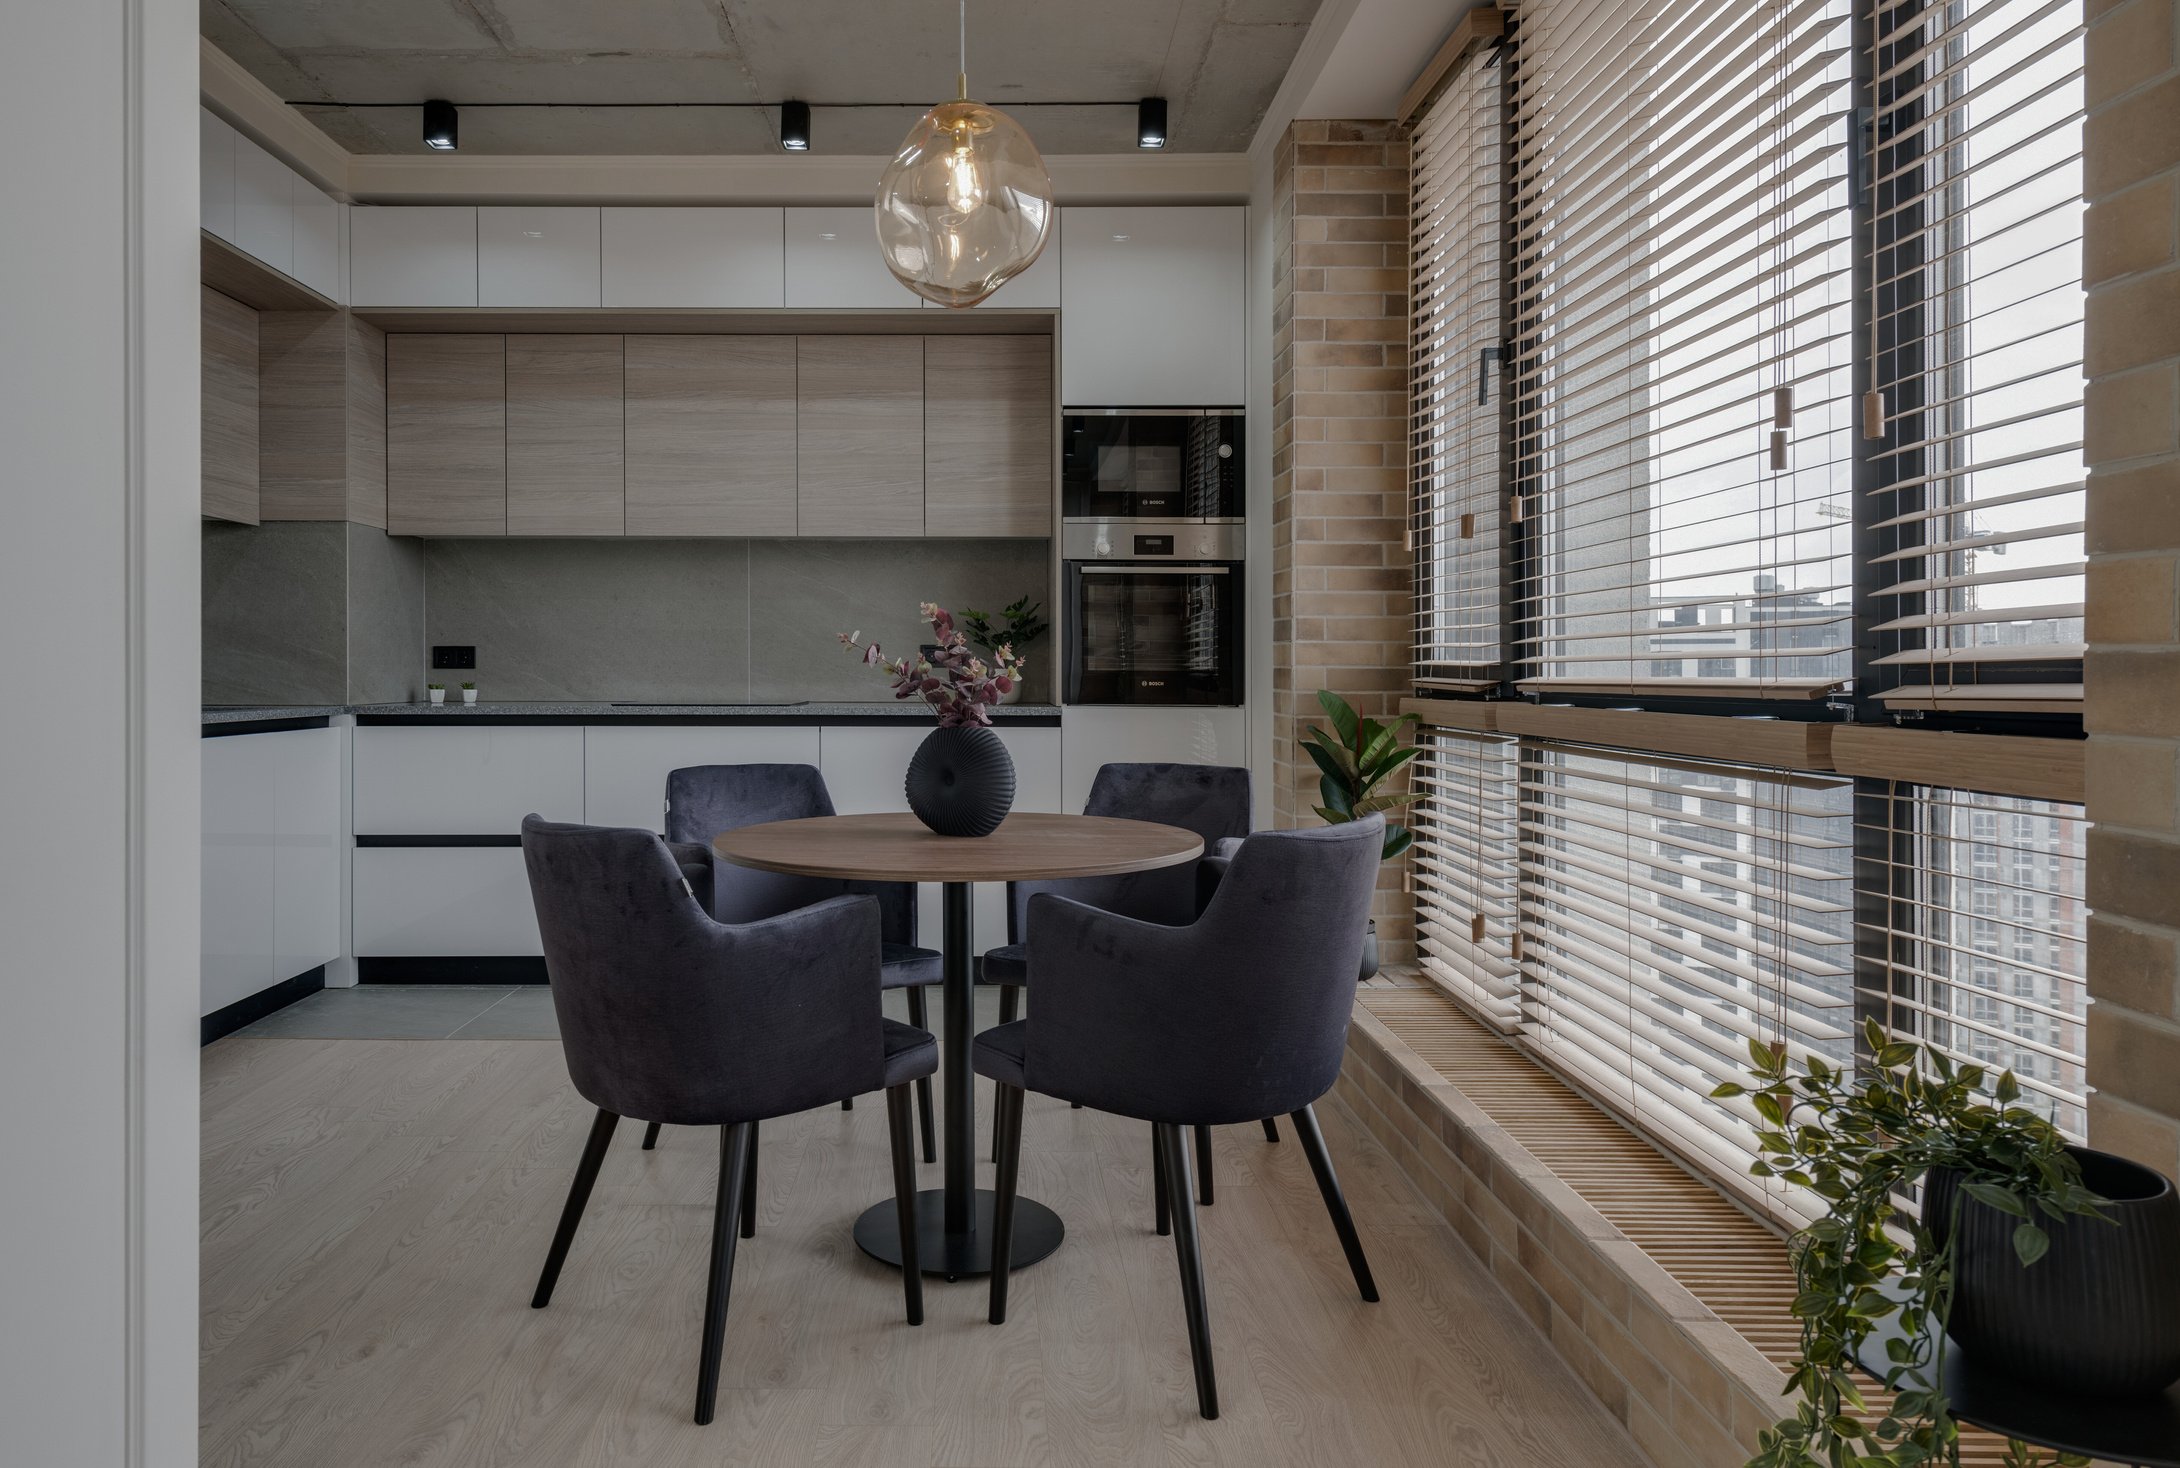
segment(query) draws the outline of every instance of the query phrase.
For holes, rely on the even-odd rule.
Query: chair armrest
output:
[[[738,925],[714,924],[715,1035],[726,1041],[719,1059],[721,1081],[729,1091],[743,1090],[776,1109],[753,1114],[781,1115],[879,1089],[883,1079],[880,913],[875,897],[849,894],[763,920]]]

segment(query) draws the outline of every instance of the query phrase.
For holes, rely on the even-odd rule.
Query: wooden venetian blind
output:
[[[2082,0],[1871,0],[1874,80],[1869,253],[1875,296],[1869,343],[1876,391],[1865,405],[1878,479],[1869,513],[1879,537],[1870,570],[1881,588],[1876,614],[1878,695],[1893,707],[2078,709],[2081,690],[2084,486],[2081,268],[2083,65]]]
[[[1493,682],[1503,660],[1507,499],[1501,478],[1502,346],[1504,339],[1500,261],[1504,217],[1500,70],[1488,54],[1472,54],[1420,116],[1411,141],[1411,527],[1415,558],[1415,671],[1420,682]]]
[[[1714,1101],[1709,1094],[1721,1081],[1745,1079],[1749,1041],[1783,1042],[1796,1057],[1815,1054],[1843,1067],[1853,1062],[1852,855],[1851,785],[1834,777],[1524,740],[1519,758],[1520,1038],[1605,1105],[1703,1169],[1721,1186],[1790,1225],[1822,1212],[1812,1194],[1749,1177],[1757,1122],[1745,1099]]]
[[[1515,741],[1507,737],[1434,728],[1421,734],[1422,754],[1415,763],[1414,785],[1425,797],[1410,813],[1417,836],[1413,866],[1420,965],[1425,973],[1495,1028],[1512,1031],[1520,1021],[1516,895]]]
[[[1525,427],[1516,455],[1532,542],[1517,600],[1525,681],[1534,686],[1801,695],[1840,683],[1850,671],[1853,224],[1849,204],[1852,0],[1531,0],[1517,7],[1513,42],[1513,383]]]

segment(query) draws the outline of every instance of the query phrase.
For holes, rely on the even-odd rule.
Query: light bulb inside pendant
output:
[[[934,107],[919,119],[881,178],[874,206],[878,243],[889,270],[915,293],[946,306],[973,306],[1035,261],[1049,236],[1052,219],[1052,187],[1049,174],[1025,130],[1007,114],[969,99],[965,69],[954,100]]]

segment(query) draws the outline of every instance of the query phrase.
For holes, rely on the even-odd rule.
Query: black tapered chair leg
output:
[[[903,1261],[904,1298],[908,1325],[917,1326],[923,1323],[924,1314],[917,1220],[917,1191],[908,1084],[887,1087],[886,1094],[898,1229]]]
[[[750,1152],[754,1144],[752,1123],[722,1126],[719,1175],[694,1420],[699,1425],[709,1425],[714,1417],[736,1243],[737,1221]]]
[[[1211,1421],[1219,1416],[1204,1274],[1195,1204],[1192,1194],[1187,1133],[1180,1125],[1160,1124],[1162,1165],[1172,1203],[1172,1222],[1192,1359],[1201,1415]]]
[[[1194,1127],[1194,1138],[1198,1176],[1198,1201],[1203,1206],[1212,1206],[1214,1199],[1212,1141],[1211,1128],[1205,1124]]]
[[[600,1108],[595,1117],[532,1301],[533,1308],[544,1308],[549,1302],[586,1206],[609,1143],[619,1120],[618,1115]]]
[[[1155,1232],[1162,1237],[1170,1234],[1170,1204],[1167,1175],[1164,1162],[1164,1143],[1162,1130],[1154,1123],[1152,1165],[1154,1184],[1155,1214]]]
[[[1279,1132],[1274,1119],[1267,1117],[1262,1120],[1262,1126],[1267,1142],[1276,1144],[1279,1140]]]
[[[1312,1107],[1305,1107],[1291,1114],[1291,1120],[1311,1165],[1320,1191],[1350,1266],[1362,1299],[1367,1302],[1378,1302],[1379,1296],[1348,1206],[1334,1170]]]
[[[654,1150],[661,1130],[661,1124],[657,1122],[651,1122],[647,1124],[642,1143],[642,1151]]]
[[[999,1126],[996,1162],[993,1236],[988,1319],[994,1325],[1005,1322],[1011,1278],[1011,1257],[1018,1190],[1025,1094],[1021,1088],[1000,1084],[995,1087],[995,1117]]]
[[[740,1237],[746,1239],[755,1237],[756,1225],[760,1123],[749,1122],[749,1141],[739,1209]]]
[[[999,1024],[1013,1023],[1019,1016],[1020,988],[1015,985],[1001,985],[1000,989],[999,1012]]]
[[[922,1159],[926,1164],[937,1162],[933,1078],[926,1076],[915,1081],[919,1124],[922,1144]],[[907,989],[909,1021],[916,1028],[929,1030],[924,988],[918,986]]]
[[[842,1101],[839,1108],[844,1112],[851,1112],[853,1109],[853,1098],[847,1098]]]

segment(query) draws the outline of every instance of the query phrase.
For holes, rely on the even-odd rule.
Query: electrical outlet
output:
[[[435,645],[432,650],[432,669],[476,669],[476,651],[474,645]]]

